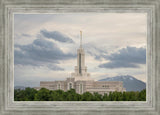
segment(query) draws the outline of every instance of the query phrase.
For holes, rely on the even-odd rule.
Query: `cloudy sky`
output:
[[[74,13],[65,13],[63,14],[15,14],[14,18],[14,78],[15,86],[31,86],[29,87],[39,86],[39,81],[61,80],[65,80],[66,77],[70,77],[71,73],[74,72],[74,68],[77,64],[76,57],[77,50],[79,47],[80,36],[79,33],[81,29],[83,33],[83,47],[85,51],[86,55],[86,64],[88,71],[95,80],[103,79],[109,77],[113,77],[119,75],[130,75],[142,81],[146,82],[146,50],[147,28],[147,15],[144,13]]]

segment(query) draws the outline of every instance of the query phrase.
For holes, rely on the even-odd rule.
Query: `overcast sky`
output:
[[[74,68],[77,64],[76,58],[77,54],[77,50],[79,47],[80,36],[78,35],[81,29],[83,33],[83,47],[85,51],[85,60],[88,71],[95,80],[103,79],[109,77],[113,77],[119,75],[130,75],[142,81],[146,82],[146,50],[147,28],[147,15],[144,13],[74,13],[76,14],[68,13],[65,14],[14,14],[14,68],[15,69],[14,76],[15,86],[32,86],[30,87],[39,86],[39,81],[61,80],[65,80],[66,77],[70,77],[71,73],[74,72]]]

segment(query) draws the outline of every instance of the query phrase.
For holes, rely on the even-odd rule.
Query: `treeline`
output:
[[[111,92],[108,94],[100,95],[102,94],[86,92],[82,94],[80,94],[76,93],[74,89],[69,90],[66,92],[65,92],[62,90],[54,90],[56,91],[45,89],[47,88],[42,88],[38,91],[32,88],[26,88],[25,90],[15,89],[14,92],[14,100],[17,101],[146,101],[146,91],[145,89],[139,92],[138,91],[136,92],[133,91],[129,92]]]

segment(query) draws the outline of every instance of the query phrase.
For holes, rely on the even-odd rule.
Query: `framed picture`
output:
[[[159,85],[160,53],[158,52],[160,48],[159,29],[158,25],[160,20],[159,13],[160,0],[150,1],[144,1],[140,0],[136,2],[131,0],[127,1],[122,0],[118,1],[103,0],[97,1],[82,0],[70,1],[58,0],[40,1],[29,1],[25,0],[19,1],[7,1],[1,1],[0,24],[2,28],[1,33],[1,70],[0,84],[1,88],[0,99],[1,114],[48,114],[46,115],[55,114],[114,114],[116,115],[121,114],[156,115],[160,114],[159,105],[160,100]],[[49,93],[53,96],[47,97]],[[32,98],[31,93],[35,93]],[[26,93],[20,94],[22,92]]]

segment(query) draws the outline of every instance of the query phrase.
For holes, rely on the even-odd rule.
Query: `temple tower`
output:
[[[76,68],[75,68],[77,73],[78,73],[79,76],[84,76],[87,71],[87,67],[85,65],[85,53],[83,48],[82,47],[82,31],[80,31],[80,46],[78,50],[77,51],[77,64]]]
[[[85,54],[84,50],[82,46],[82,31],[80,31],[80,46],[78,50],[77,51],[77,66],[75,66],[75,72],[71,74],[71,76],[78,79],[78,78],[82,80],[87,79],[89,80],[90,78],[89,77],[90,75],[91,74],[87,73],[87,67],[85,65]]]

